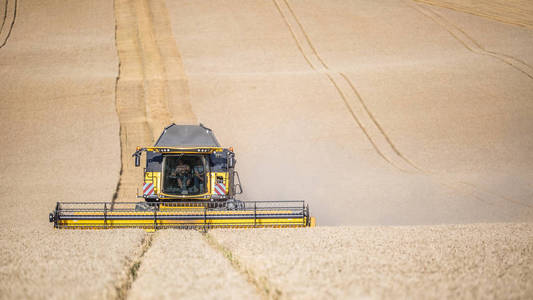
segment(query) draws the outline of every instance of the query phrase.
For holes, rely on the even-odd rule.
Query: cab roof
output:
[[[211,129],[207,128],[203,124],[197,125],[177,125],[173,123],[170,126],[166,127],[156,142],[154,147],[221,147]]]

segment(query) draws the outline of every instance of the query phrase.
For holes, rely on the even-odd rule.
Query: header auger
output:
[[[141,202],[58,202],[54,211],[50,213],[49,220],[58,228],[93,229],[126,228],[142,228],[150,230],[164,228],[184,228],[189,229],[279,227],[301,227],[314,226],[315,222],[314,218],[310,217],[308,205],[303,201],[242,201],[235,199],[236,195],[242,193],[242,188],[238,174],[235,169],[236,159],[232,148],[221,148],[211,130],[201,125],[180,125],[172,124],[165,129],[153,147],[139,148],[133,155],[136,167],[140,166],[142,153],[146,151],[146,162],[142,192],[138,197],[145,199]]]

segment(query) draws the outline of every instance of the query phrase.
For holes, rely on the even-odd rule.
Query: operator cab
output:
[[[163,181],[162,192],[166,194],[175,195],[197,195],[204,194],[207,190],[207,168],[206,157],[203,155],[193,155],[179,154],[177,155],[166,155],[163,159]]]

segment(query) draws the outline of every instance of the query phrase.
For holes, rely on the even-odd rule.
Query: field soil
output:
[[[260,1],[185,1],[143,0],[35,2],[0,0],[0,66],[0,179],[0,298],[329,298],[533,298],[533,101],[533,60],[532,5],[528,2],[478,1],[477,6],[451,1],[350,1],[282,0]],[[235,147],[245,200],[307,200],[320,227],[310,229],[216,230],[207,232],[164,231],[153,234],[138,230],[106,231],[55,231],[47,218],[57,201],[134,201],[142,179],[142,168],[134,168],[131,155],[136,146],[150,146],[165,126],[172,122],[183,124],[202,123],[213,129],[221,144]]]

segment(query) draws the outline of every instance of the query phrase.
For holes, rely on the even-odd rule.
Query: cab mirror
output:
[[[235,164],[235,159],[233,155],[230,155],[228,159],[228,162],[229,168],[234,168]]]

